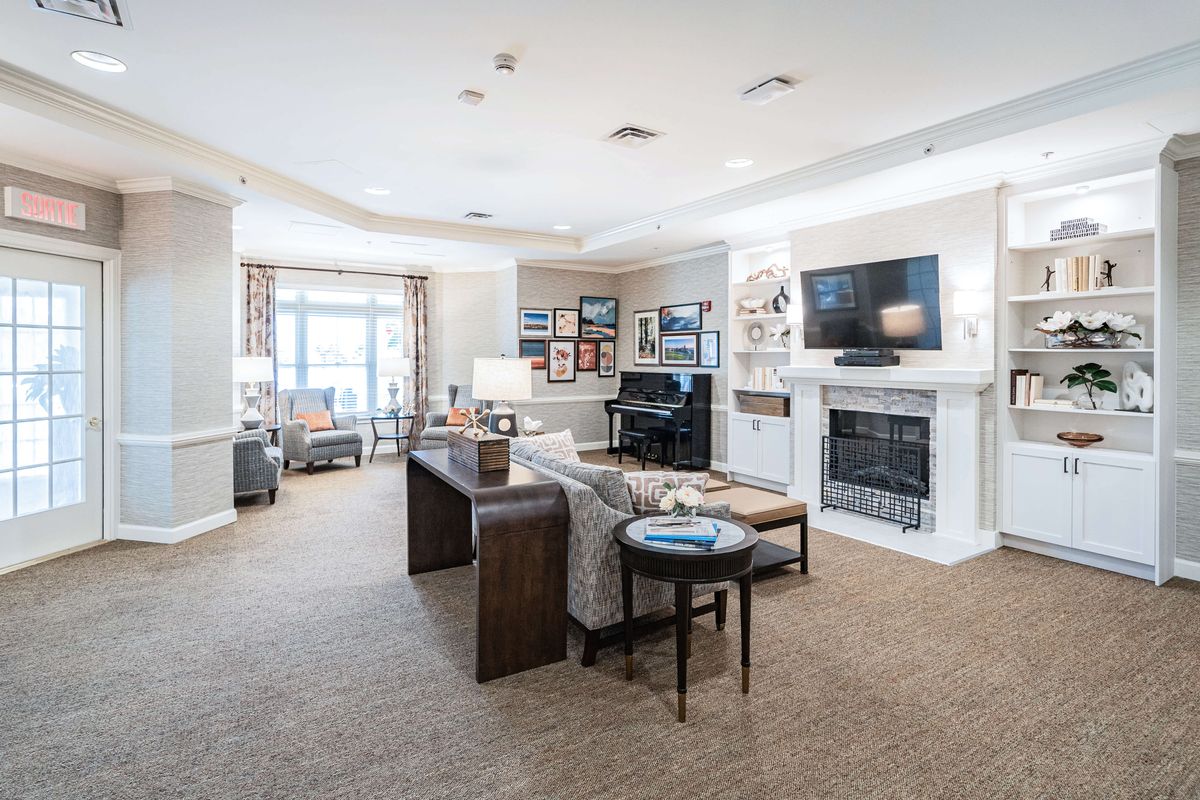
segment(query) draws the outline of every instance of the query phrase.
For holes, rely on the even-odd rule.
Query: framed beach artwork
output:
[[[617,335],[617,298],[580,296],[580,337],[588,339],[614,339]]]
[[[720,331],[706,331],[698,334],[699,361],[698,366],[716,368],[720,367]]]
[[[684,333],[680,334],[664,333],[661,337],[660,351],[661,355],[661,366],[698,366],[698,333]]]
[[[659,307],[659,329],[661,333],[692,331],[699,331],[702,327],[702,320],[701,303],[682,304]]]
[[[520,308],[519,331],[519,337],[548,337],[551,332],[551,311],[547,309],[528,309]]]
[[[576,363],[578,372],[588,372],[597,371],[598,365],[598,342],[590,340],[580,340],[577,345],[577,356]]]
[[[577,340],[550,340],[548,343],[547,382],[572,382],[576,380],[576,350]]]
[[[521,339],[519,342],[520,357],[531,361],[531,369],[538,370],[546,369],[547,340],[543,339]]]
[[[615,377],[615,342],[608,340],[598,342],[598,377]]]
[[[634,324],[635,328],[634,361],[635,365],[658,365],[658,322],[659,310],[652,309],[634,312]]]
[[[580,313],[578,309],[570,308],[555,308],[553,316],[554,322],[553,336],[564,338],[577,338],[580,334]]]

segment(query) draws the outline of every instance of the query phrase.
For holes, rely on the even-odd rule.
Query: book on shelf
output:
[[[1067,398],[1038,398],[1033,401],[1032,405],[1039,406],[1066,407],[1073,407],[1075,402]]]
[[[1028,385],[1028,394],[1025,405],[1030,405],[1037,400],[1041,398],[1044,386],[1043,381],[1043,376],[1038,373],[1030,373]]]
[[[1010,371],[1010,383],[1009,392],[1010,396],[1009,405],[1018,405],[1018,399],[1024,397],[1024,383],[1018,388],[1018,383],[1019,379],[1023,380],[1029,374],[1029,370],[1025,369],[1014,369]]]
[[[1099,288],[1101,280],[1101,273],[1099,257],[1095,255],[1062,257],[1054,259],[1054,271],[1055,293],[1066,294],[1091,291]]]

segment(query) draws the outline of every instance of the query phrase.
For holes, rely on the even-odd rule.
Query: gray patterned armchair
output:
[[[449,431],[461,426],[447,426],[448,411],[427,412],[425,426],[420,435],[417,449],[443,449],[447,447],[447,436]],[[482,401],[474,399],[472,395],[472,385],[464,385],[448,384],[448,408],[463,407],[489,408],[493,405],[492,401]]]
[[[355,415],[334,416],[334,404],[335,388],[329,387],[324,389],[309,388],[290,390],[281,394],[284,469],[289,468],[291,460],[304,463],[308,474],[313,474],[315,462],[325,460],[331,462],[337,458],[354,456],[356,466],[360,466],[363,449],[362,438],[356,427],[357,420]],[[330,412],[335,428],[327,431],[310,431],[307,422],[295,418],[296,414],[324,411]]]
[[[269,446],[269,437],[266,431],[260,429],[243,431],[235,434],[233,441],[234,475],[234,494],[267,491],[270,504],[274,504],[282,470],[283,458],[281,448]]]

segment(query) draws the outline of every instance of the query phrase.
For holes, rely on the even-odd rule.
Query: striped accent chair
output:
[[[283,456],[280,448],[270,446],[268,433],[264,429],[242,431],[234,435],[233,443],[234,469],[234,494],[240,494],[267,491],[270,504],[274,504],[282,470]]]
[[[324,389],[312,388],[297,389],[281,393],[283,445],[283,469],[289,468],[291,460],[305,464],[307,473],[313,474],[316,461],[331,461],[344,457],[354,457],[356,466],[360,466],[363,449],[362,438],[356,427],[357,420],[355,415],[334,416],[335,388],[329,387]],[[296,419],[296,414],[326,411],[330,412],[335,428],[327,431],[310,431],[308,423],[301,419]]]

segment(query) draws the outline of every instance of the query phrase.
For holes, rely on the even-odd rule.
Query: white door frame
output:
[[[116,441],[120,426],[120,353],[119,346],[120,306],[118,292],[120,277],[121,250],[62,240],[42,235],[0,230],[0,246],[98,262],[102,263],[102,383],[103,401],[102,405],[103,425],[102,431],[103,453],[102,540],[116,540],[119,515],[119,461],[117,457]]]

